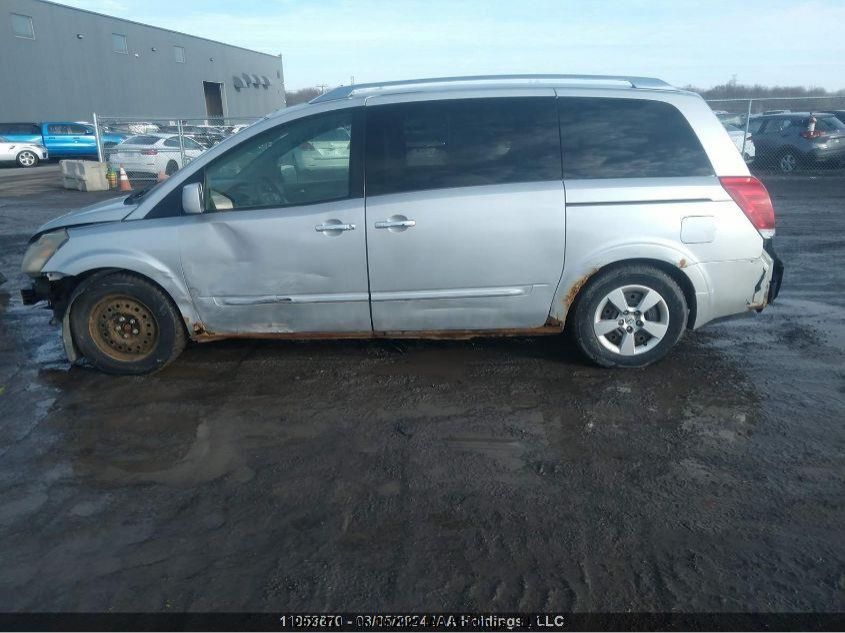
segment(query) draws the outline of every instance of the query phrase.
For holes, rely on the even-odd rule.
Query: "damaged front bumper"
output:
[[[63,279],[53,281],[44,276],[35,278],[30,286],[21,289],[20,293],[23,304],[29,306],[38,304],[47,301],[47,307],[52,310],[54,315],[52,323],[60,323],[63,346],[69,362],[73,363],[80,358],[72,336],[70,327],[69,308],[76,296],[70,296],[70,288]]]
[[[21,298],[24,305],[34,305],[42,301],[51,301],[51,282],[45,277],[37,277],[29,287],[22,288],[20,291]]]

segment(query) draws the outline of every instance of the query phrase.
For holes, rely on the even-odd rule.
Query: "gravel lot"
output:
[[[0,270],[7,278],[0,295],[0,611],[363,610],[624,611],[845,611],[845,238],[845,177],[768,178],[778,216],[777,246],[788,267],[779,303],[757,316],[724,322],[687,335],[667,360],[646,370],[610,371],[587,366],[565,340],[547,338],[453,342],[224,342],[192,347],[172,366],[156,376],[115,378],[67,364],[48,311],[21,306],[19,265],[29,235],[42,221],[105,196],[59,190],[56,166],[27,170],[0,168]]]

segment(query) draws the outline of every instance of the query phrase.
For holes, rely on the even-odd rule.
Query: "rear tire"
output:
[[[171,176],[178,171],[179,167],[176,161],[171,160],[167,164],[165,170],[165,175]]]
[[[16,155],[16,162],[20,167],[27,168],[38,166],[39,158],[32,150],[23,150]]]
[[[781,173],[792,173],[800,168],[801,164],[801,156],[794,150],[788,149],[781,152],[778,158],[778,167]]]
[[[180,314],[168,296],[153,284],[135,275],[127,273],[115,273],[102,277],[94,278],[73,303],[70,316],[70,323],[74,340],[81,353],[99,370],[112,374],[146,374],[160,370],[178,357],[186,346],[187,338]]]
[[[605,367],[644,367],[663,358],[682,336],[686,328],[688,316],[688,308],[683,291],[670,276],[653,266],[636,264],[608,269],[595,275],[577,297],[570,321],[570,331],[575,343],[590,361]]]

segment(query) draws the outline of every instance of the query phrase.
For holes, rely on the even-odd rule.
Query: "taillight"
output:
[[[142,155],[153,156],[158,154],[156,153],[158,153],[156,149],[145,149],[140,151],[140,154]]]
[[[299,147],[300,150],[309,151],[314,151],[314,147],[311,143],[306,141],[300,144]]]
[[[818,138],[826,135],[825,131],[815,130],[807,130],[800,133],[803,138],[808,139]]]
[[[725,190],[744,213],[758,231],[765,237],[770,237],[774,235],[775,225],[775,216],[771,199],[765,187],[757,178],[749,176],[741,176],[739,177],[720,177],[720,182]]]

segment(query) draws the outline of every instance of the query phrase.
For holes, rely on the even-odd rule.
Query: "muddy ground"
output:
[[[777,245],[788,267],[780,300],[759,316],[717,324],[688,335],[666,361],[641,371],[605,371],[585,364],[566,340],[545,338],[456,342],[225,342],[192,347],[169,369],[151,377],[116,378],[67,364],[47,310],[21,307],[19,264],[30,232],[46,219],[104,196],[58,190],[54,165],[30,170],[0,169],[0,271],[8,277],[0,296],[0,610],[160,611],[205,610],[336,610],[845,611],[845,272],[845,178],[770,178],[778,217]]]

